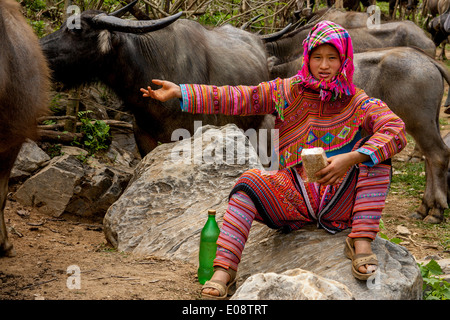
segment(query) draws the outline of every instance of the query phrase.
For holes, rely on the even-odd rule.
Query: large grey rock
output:
[[[352,293],[346,286],[339,282],[316,275],[315,273],[297,268],[298,269],[289,270],[280,274],[274,273],[260,273],[250,276],[238,289],[230,300],[349,300],[353,299]]]
[[[15,199],[24,205],[37,207],[41,212],[58,218],[63,213],[73,194],[73,190],[84,174],[83,168],[80,162],[74,157],[70,155],[65,155],[60,157],[55,157],[47,166],[34,176],[26,180],[22,186],[17,191],[14,195]]]
[[[251,230],[248,241],[243,253],[239,271],[241,280],[255,273],[268,272],[281,273],[290,269],[300,268],[311,271],[320,276],[343,283],[349,288],[355,299],[385,299],[400,300],[421,299],[422,295],[422,278],[414,257],[405,248],[378,237],[372,243],[372,250],[377,255],[379,262],[379,273],[367,281],[361,281],[354,278],[351,272],[351,261],[345,257],[344,250],[345,237],[349,234],[348,230],[332,235],[322,229],[317,229],[314,225],[310,225],[300,230],[286,234],[268,228],[259,223],[254,223]]]
[[[215,209],[222,213],[226,207],[229,193],[236,180],[245,169],[249,169],[253,165],[258,166],[257,155],[236,125],[229,125],[220,129],[210,126],[203,127],[196,132],[195,139],[185,139],[177,143],[165,144],[159,146],[146,156],[135,169],[135,173],[123,195],[109,208],[104,220],[104,227],[106,238],[121,251],[131,251],[137,254],[153,254],[193,261],[197,261],[199,235],[207,217],[207,209]],[[227,155],[226,146],[231,150],[238,142],[242,142],[242,148],[235,147],[233,152]],[[249,152],[249,156],[245,156],[245,151]],[[243,160],[245,164],[237,164]]]
[[[22,184],[14,195],[15,199],[22,204],[36,207],[42,212],[51,216],[58,217],[65,213],[85,218],[102,219],[110,205],[116,201],[125,189],[132,176],[133,169],[127,166],[109,165],[103,164],[97,161],[87,162],[82,161],[86,155],[86,151],[75,147],[62,147],[62,155],[54,158],[40,171],[28,179]]]
[[[260,167],[254,149],[247,143],[245,148],[240,148],[229,157],[234,160],[229,164],[218,161],[199,161],[201,153],[218,156],[217,160],[224,159],[227,152],[226,147],[236,140],[243,139],[243,134],[232,124],[219,129],[209,125],[196,132],[195,139],[185,139],[179,142],[159,146],[146,156],[141,162],[123,195],[109,208],[104,220],[104,229],[106,238],[121,251],[133,252],[138,255],[154,255],[197,263],[200,231],[205,222],[208,209],[216,209],[219,226],[227,206],[229,192],[240,175],[246,170],[252,167]],[[377,237],[372,246],[380,262],[378,277],[366,282],[355,279],[351,273],[351,262],[344,255],[344,244],[348,231],[332,235],[312,225],[300,230],[286,234],[268,228],[261,223],[254,221],[239,269],[239,285],[252,274],[273,272],[280,274],[289,270],[299,268],[313,272],[319,276],[340,282],[349,288],[355,299],[421,299],[422,279],[413,256],[404,248]],[[193,150],[200,145],[198,141],[202,141],[201,152],[194,152],[193,158],[187,157],[185,163],[172,161],[179,150]],[[246,149],[246,156],[241,149]],[[236,164],[239,159],[243,164]]]
[[[85,173],[80,181],[74,189],[73,195],[65,208],[64,212],[70,214],[87,218],[102,218],[112,203],[117,200],[125,189],[132,175],[132,171],[119,167],[101,166],[93,168],[86,168]]]

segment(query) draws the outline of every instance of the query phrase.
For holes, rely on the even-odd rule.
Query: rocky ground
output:
[[[24,207],[16,202],[8,202],[5,214],[11,240],[13,241],[17,255],[12,258],[0,258],[0,299],[14,299],[97,300],[124,300],[143,299],[150,300],[195,299],[200,284],[196,280],[196,267],[189,264],[152,257],[136,257],[116,251],[106,244],[101,224],[89,222],[74,221],[66,217],[56,219],[46,216],[31,208]],[[80,273],[80,282],[71,279],[67,271],[78,269]]]
[[[201,287],[197,280],[196,273],[197,265],[150,256],[136,256],[116,250],[106,243],[102,228],[101,220],[78,220],[66,214],[56,218],[43,214],[35,208],[23,206],[10,197],[5,209],[5,219],[10,239],[14,244],[17,254],[14,258],[0,258],[0,300],[191,300],[195,300]],[[450,259],[449,242],[450,237],[448,223],[430,226],[408,218],[409,214],[420,205],[420,197],[410,197],[400,192],[391,192],[388,197],[383,219],[385,228],[382,232],[390,238],[397,237],[404,241],[400,244],[405,246],[417,260],[431,259]],[[407,160],[414,147],[412,142],[403,152],[394,159],[394,167]],[[442,113],[442,135],[450,131],[449,116]]]
[[[14,244],[17,254],[14,258],[0,258],[0,299],[19,300],[47,299],[52,300],[106,300],[110,299],[123,300],[135,299],[156,300],[195,300],[201,286],[196,279],[196,265],[159,258],[153,256],[139,257],[114,250],[106,243],[100,222],[86,221],[77,221],[68,216],[53,218],[43,214],[33,208],[25,207],[14,201],[8,201],[5,216],[11,240]],[[385,227],[384,233],[390,237],[398,236],[404,240],[403,244],[419,260],[427,257],[442,258],[449,258],[450,254],[440,241],[447,230],[437,227],[426,228],[407,217],[419,200],[391,194],[384,213]],[[399,234],[399,225],[407,229],[409,234]],[[79,278],[74,274],[74,270],[79,270]]]

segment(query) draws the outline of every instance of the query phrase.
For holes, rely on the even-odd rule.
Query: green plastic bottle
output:
[[[201,232],[199,254],[199,258],[198,279],[201,284],[203,284],[207,281],[210,280],[214,272],[213,265],[213,261],[216,255],[217,246],[216,242],[219,236],[220,230],[216,221],[216,210],[208,210],[208,218]]]

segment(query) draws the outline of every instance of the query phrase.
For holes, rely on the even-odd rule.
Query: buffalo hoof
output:
[[[5,246],[3,247],[5,248],[0,248],[0,257],[12,257],[16,256],[16,252],[13,246],[14,245],[9,244]]]
[[[446,114],[450,114],[450,106],[444,106],[445,108],[444,113]]]
[[[417,212],[414,212],[410,214],[409,217],[409,218],[419,220],[423,220],[424,218],[424,216],[423,216]]]
[[[443,217],[439,216],[429,215],[423,219],[423,222],[429,224],[439,224],[443,222]]]

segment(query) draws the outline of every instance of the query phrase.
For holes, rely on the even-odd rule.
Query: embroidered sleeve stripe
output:
[[[203,85],[189,84],[180,85],[182,92],[182,110],[187,112],[209,114],[242,115],[252,115],[273,113],[274,109],[274,105],[272,99],[272,82],[264,82],[256,86],[224,86],[220,87]]]

